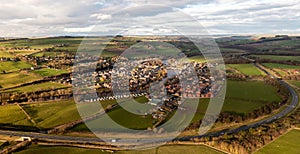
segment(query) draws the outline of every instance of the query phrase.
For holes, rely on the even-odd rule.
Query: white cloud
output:
[[[111,15],[109,14],[105,14],[98,13],[90,15],[91,18],[95,18],[100,20],[111,19]]]
[[[183,26],[192,31],[194,27],[190,24],[192,19],[182,16],[175,16],[177,11],[172,8],[177,8],[187,14],[198,20],[212,33],[278,33],[282,32],[290,33],[299,32],[300,3],[299,0],[251,0],[247,1],[241,0],[203,0],[205,1],[191,0],[186,1],[178,0],[168,0],[164,1],[158,0],[84,0],[75,1],[71,0],[58,1],[46,0],[41,1],[37,0],[2,0],[0,12],[0,36],[33,36],[66,35],[74,35],[88,33],[93,29],[92,25],[96,24],[99,28],[96,32],[107,34],[114,34],[129,27],[139,25],[152,25],[159,24],[173,26],[171,25]],[[113,14],[125,8],[130,8],[125,13]],[[156,6],[138,7],[145,4],[156,4]],[[161,33],[172,33],[172,31],[162,29]],[[157,6],[164,5],[170,7]]]
[[[64,28],[64,31],[69,33],[84,32],[91,32],[92,30],[95,26],[93,25],[91,26],[79,28]]]

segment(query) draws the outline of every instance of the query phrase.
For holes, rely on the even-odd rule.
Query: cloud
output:
[[[90,15],[91,18],[95,18],[99,20],[111,19],[111,15],[109,14],[105,14],[98,13]]]
[[[299,0],[251,0],[247,1],[239,0],[206,0],[202,1],[194,0],[189,0],[185,1],[179,0],[168,0],[164,1],[156,0],[82,0],[75,1],[71,0],[58,1],[46,0],[28,0],[24,1],[16,0],[2,0],[0,14],[0,37],[13,36],[24,36],[28,37],[33,36],[74,35],[79,35],[91,33],[99,33],[104,35],[117,33],[125,29],[129,29],[138,25],[145,25],[152,26],[152,30],[157,28],[155,25],[184,27],[192,32],[196,28],[195,25],[191,25],[193,18],[198,20],[210,33],[232,33],[236,34],[243,33],[278,33],[282,32],[291,33],[299,33],[300,18],[300,5]],[[174,31],[167,28],[160,27],[162,33],[173,33]],[[97,30],[92,29],[96,24]],[[186,15],[180,15],[179,11]],[[140,5],[148,5],[143,7]],[[142,33],[140,29],[137,31]]]
[[[67,32],[71,33],[82,32],[89,32],[96,26],[87,26],[89,27],[75,28],[64,28],[64,31]]]

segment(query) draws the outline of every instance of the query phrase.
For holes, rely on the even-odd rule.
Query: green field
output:
[[[0,125],[6,124],[11,125],[17,125],[28,126],[32,126],[32,125],[28,119],[27,121],[27,118],[25,114],[20,109],[17,105],[11,104],[13,105],[10,105],[0,106],[0,112],[1,110],[0,119]]]
[[[40,154],[44,153],[45,154],[108,154],[108,152],[104,152],[99,149],[93,149],[79,148],[75,147],[59,146],[50,146],[36,145],[32,145],[21,151],[15,153],[18,154]]]
[[[230,68],[232,68],[245,75],[256,76],[265,75],[265,73],[261,71],[252,64],[227,64],[226,66]]]
[[[36,84],[24,86],[17,88],[10,89],[2,92],[5,92],[3,93],[12,92],[31,92],[44,90],[55,89],[66,88],[71,86],[63,84],[62,84],[54,82],[46,82],[42,83]]]
[[[58,37],[54,38],[48,38],[30,39],[12,40],[1,42],[0,45],[2,47],[29,47],[34,49],[38,49],[45,48],[53,47],[58,44],[76,45],[79,45],[82,39],[83,38],[61,38]],[[59,48],[58,46],[57,48]]]
[[[263,81],[231,81],[229,80],[227,84],[228,84],[227,87],[226,98],[238,99],[242,100],[251,101],[258,102],[256,101],[263,102],[273,102],[273,101],[277,102],[281,100],[280,96],[278,96],[276,90],[273,86],[265,84]]]
[[[283,135],[271,143],[267,145],[255,153],[256,154],[295,154],[299,153],[300,149],[300,145],[299,147],[300,142],[299,137],[300,139],[300,130],[298,130],[294,129],[296,130],[292,130],[286,134]]]
[[[146,116],[136,115],[123,109],[123,108],[119,106],[115,108],[107,113],[109,117],[115,121],[117,123],[127,128],[136,129],[147,129],[148,127],[152,127],[152,124],[153,120],[151,115]],[[92,129],[99,131],[102,130],[112,130],[117,127],[114,126],[116,125],[105,125],[111,122],[106,120],[109,120],[103,117],[100,117],[94,120],[88,121],[88,125],[92,125],[96,127]],[[80,124],[72,129],[72,130],[77,131],[89,131],[89,130],[85,124]],[[101,126],[101,128],[99,128],[99,124],[103,124]]]
[[[190,145],[165,145],[153,149],[143,150],[118,151],[113,153],[122,154],[180,154],[184,153],[191,154],[221,154],[222,152],[215,150],[205,146],[199,145],[200,146]],[[99,149],[89,149],[73,147],[59,146],[49,146],[37,145],[33,145],[28,147],[24,150],[15,153],[18,154],[39,154],[43,153],[56,154],[62,154],[60,153],[67,154],[109,154],[110,152],[103,151]]]
[[[11,87],[26,83],[28,83],[37,80],[42,79],[41,77],[36,75],[32,73],[26,72],[13,72],[15,73],[4,74],[0,74],[0,86],[3,88]]]
[[[34,54],[34,53],[39,51],[35,50],[10,50],[9,52],[13,54],[14,55],[22,55],[22,56]]]
[[[40,75],[44,77],[47,76],[54,76],[59,75],[64,73],[68,73],[68,71],[64,70],[57,69],[43,68],[44,69],[34,70],[33,72]]]
[[[223,105],[222,112],[228,112],[240,114],[248,113],[262,106],[272,102],[279,102],[281,101],[281,97],[277,95],[276,90],[275,88],[269,85],[268,85],[261,81],[228,81],[227,86],[227,90],[224,104]],[[209,101],[209,99],[200,99],[200,100],[196,114],[193,119],[192,122],[202,119],[206,111]],[[267,91],[264,89],[268,89]],[[256,88],[259,87],[261,88]]]
[[[31,66],[33,65],[25,62],[20,61],[16,62],[9,61],[7,62],[0,62],[0,73],[4,73],[4,72],[6,73],[16,71],[21,69],[33,67]]]
[[[263,65],[270,68],[281,69],[300,69],[300,66],[288,65],[284,64],[272,63],[263,63]]]
[[[37,124],[37,126],[41,127],[42,128],[49,128],[69,122],[74,121],[80,119],[77,109],[76,105],[73,101],[69,100],[71,101],[66,101],[50,102],[46,103],[30,104],[22,105],[23,109],[30,115]]]
[[[289,83],[299,88],[300,88],[300,81],[291,80],[287,82],[289,82]]]
[[[38,127],[43,128],[49,128],[66,123],[77,120],[81,118],[78,112],[76,104],[73,100],[67,100],[63,101],[58,101],[27,104],[21,104],[22,107],[30,116],[36,123]],[[4,106],[0,106],[0,111],[4,113],[0,115],[0,123],[5,124],[18,125],[33,126],[27,119],[25,114],[15,105],[6,105]],[[92,107],[87,103],[85,103],[80,106],[85,111],[87,115],[95,114],[98,110],[96,112],[97,107]],[[104,107],[111,105],[115,103],[115,101],[101,101]]]
[[[11,58],[15,56],[7,51],[4,51],[0,50],[0,57],[2,57]]]
[[[46,57],[50,56],[48,57],[53,57],[62,55],[64,53],[62,52],[41,52],[33,54],[33,56],[40,57],[44,56]]]
[[[250,56],[257,57],[263,59],[268,59],[282,61],[296,61],[300,62],[300,56],[284,56],[268,55],[252,55]]]
[[[198,62],[204,62],[207,60],[202,56],[195,56],[191,57],[189,57],[187,58],[191,61]]]

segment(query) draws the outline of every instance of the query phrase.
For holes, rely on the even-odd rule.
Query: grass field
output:
[[[62,84],[54,82],[43,82],[45,83],[41,83],[32,85],[24,86],[17,88],[10,89],[2,92],[5,92],[3,93],[10,92],[31,92],[43,90],[56,89],[64,88],[69,87],[71,86],[63,84]]]
[[[289,82],[289,83],[299,88],[300,88],[300,81],[291,80],[287,82]]]
[[[2,57],[11,58],[15,56],[7,51],[0,51],[0,57]]]
[[[41,127],[42,128],[52,128],[52,127],[66,123],[77,120],[81,118],[78,112],[77,106],[73,100],[64,100],[66,101],[47,102],[31,104],[22,105],[23,109],[32,117],[37,124],[37,126]],[[97,106],[94,107],[88,104],[89,103],[85,103],[80,105],[81,110],[79,111],[83,112],[86,111],[85,114],[81,114],[81,116],[89,116],[94,114],[98,112],[97,107]],[[101,104],[103,104],[104,108],[115,103],[115,101],[111,101],[107,100],[109,101],[101,101]]]
[[[226,98],[239,99],[249,101],[253,100],[257,102],[257,101],[264,102],[280,101],[282,99],[277,95],[276,90],[273,86],[265,84],[263,81],[228,81],[227,86]]]
[[[195,56],[191,57],[189,57],[187,58],[191,61],[198,62],[204,62],[207,60],[202,56]]]
[[[3,88],[11,87],[22,84],[30,82],[37,80],[42,79],[41,77],[35,74],[27,72],[13,72],[15,73],[4,74],[0,74],[0,86]]]
[[[265,73],[261,71],[252,64],[228,64],[225,66],[232,68],[245,75],[249,75],[251,76],[255,75],[253,76],[265,75]]]
[[[281,97],[276,94],[276,89],[270,85],[266,85],[264,82],[260,81],[228,81],[227,86],[227,90],[224,104],[223,105],[222,111],[224,112],[228,112],[240,114],[248,113],[262,106],[272,102],[277,102],[281,101]],[[206,111],[209,101],[209,99],[200,99],[200,101],[198,107],[197,112],[192,121],[193,122],[202,119]],[[267,91],[264,89],[268,89]],[[261,87],[259,88],[256,87]]]
[[[0,62],[0,73],[2,73],[7,72],[5,73],[16,71],[24,68],[28,68],[32,67],[32,64],[31,64],[24,62],[20,61],[16,62],[9,61],[7,62]]]
[[[64,54],[61,52],[41,52],[33,54],[33,56],[40,57],[44,56],[43,55],[47,57],[50,56],[48,57],[53,57],[58,56]]]
[[[288,65],[284,64],[272,63],[263,63],[263,65],[270,68],[281,69],[300,69],[300,66]]]
[[[127,128],[136,129],[147,129],[147,128],[152,126],[153,119],[152,119],[151,115],[146,116],[136,115],[127,111],[121,107],[117,107],[107,113],[109,117],[115,121],[117,123]],[[89,121],[87,124],[91,126],[91,125],[96,126],[91,129],[98,131],[105,130],[103,131],[112,130],[116,128],[115,125],[106,125],[110,123],[107,118],[101,117],[97,118],[97,119]],[[77,131],[89,131],[89,130],[85,124],[80,124],[72,129],[72,130]],[[98,128],[100,123],[101,125],[102,123],[101,128]]]
[[[79,148],[75,147],[59,146],[47,146],[37,145],[33,145],[26,148],[26,149],[15,153],[18,154],[39,154],[43,153],[48,154],[108,154],[108,152],[104,152],[98,149],[93,149]]]
[[[71,101],[66,101],[50,102],[46,103],[30,104],[22,105],[23,109],[30,115],[37,124],[37,126],[41,127],[42,128],[49,128],[69,122],[80,119],[77,109],[76,105],[73,101],[69,100]]]
[[[114,153],[121,154],[180,154],[184,153],[191,154],[201,154],[199,153],[208,154],[219,154],[223,153],[205,146],[183,145],[164,145],[166,146],[161,146],[156,148],[145,150],[138,150],[122,151],[118,151]],[[16,154],[38,154],[42,153],[61,154],[61,153],[66,154],[109,154],[109,152],[103,151],[99,149],[89,149],[73,147],[59,146],[47,146],[37,145],[28,146],[25,150],[17,152]]]
[[[284,56],[268,55],[252,55],[250,56],[257,57],[263,59],[268,59],[282,61],[290,61],[288,60],[292,61],[296,61],[300,62],[300,56]]]
[[[267,145],[255,153],[256,154],[295,154],[299,153],[300,149],[300,145],[299,147],[300,142],[299,137],[300,139],[300,130],[295,130],[297,129],[293,130],[292,130],[286,134],[285,134],[277,139],[273,142]]]
[[[9,50],[11,51],[8,51],[14,55],[24,55],[22,56],[26,55],[35,54],[33,53],[38,52],[38,50]]]
[[[13,105],[10,105],[0,106],[0,112],[1,110],[0,119],[0,123],[3,124],[20,125],[26,126],[30,126],[32,125],[28,119],[27,121],[27,118],[25,114],[20,109],[17,105],[11,104]]]
[[[68,73],[68,71],[64,70],[54,69],[46,68],[42,68],[44,69],[34,70],[33,72],[40,75],[44,77],[47,76],[52,76],[59,75],[64,73]]]

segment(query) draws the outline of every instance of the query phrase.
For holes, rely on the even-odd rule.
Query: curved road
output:
[[[174,140],[181,141],[188,141],[194,138],[204,137],[211,136],[218,136],[222,135],[226,133],[236,133],[243,130],[247,130],[248,129],[257,127],[263,124],[269,123],[275,121],[275,120],[287,115],[289,113],[294,109],[295,109],[299,101],[298,96],[295,90],[289,85],[284,81],[277,79],[277,80],[289,90],[290,94],[292,97],[291,103],[284,109],[278,113],[272,116],[262,120],[249,125],[244,125],[238,128],[229,130],[229,129],[224,130],[216,132],[214,132],[202,135],[192,136],[183,137],[174,139]],[[67,141],[86,142],[101,142],[104,141],[98,138],[78,137],[70,136],[52,135],[40,133],[32,132],[10,131],[0,131],[1,136],[2,135],[17,136],[24,136],[43,140],[54,140]],[[128,143],[149,142],[147,143],[161,142],[165,142],[169,140],[163,138],[154,140],[152,139],[148,139],[144,138],[146,139],[123,139],[117,142],[120,143],[124,143],[124,144]],[[255,63],[253,63],[256,67],[260,69],[273,78],[275,77],[270,74],[270,73]]]

